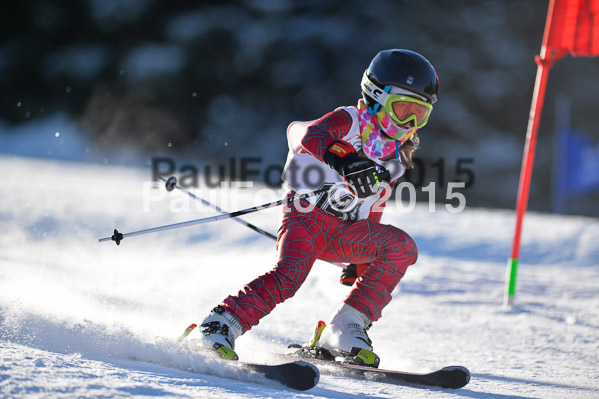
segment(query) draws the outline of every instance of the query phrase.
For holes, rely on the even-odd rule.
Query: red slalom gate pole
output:
[[[520,177],[516,210],[517,215],[511,257],[508,261],[508,267],[504,303],[508,306],[513,305],[516,286],[516,278],[519,259],[521,236],[524,215],[527,207],[538,131],[545,94],[549,71],[555,62],[569,53],[574,56],[599,56],[599,2],[595,0],[550,0],[540,56],[535,58],[538,67],[528,124],[526,140]]]
[[[520,176],[516,209],[516,223],[511,255],[507,265],[506,291],[504,298],[504,306],[513,306],[516,288],[516,281],[519,259],[521,237],[524,215],[527,208],[537,140],[538,130],[541,118],[549,71],[555,60],[544,60],[536,55],[535,60],[537,64],[537,72],[527,130],[526,139]]]

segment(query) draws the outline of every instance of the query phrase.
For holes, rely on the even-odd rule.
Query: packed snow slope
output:
[[[449,213],[439,204],[433,213],[423,203],[407,214],[390,205],[382,221],[400,226],[414,237],[421,251],[417,265],[411,266],[382,317],[369,331],[383,368],[423,372],[454,364],[466,366],[472,371],[472,382],[461,390],[420,389],[323,375],[317,388],[301,393],[261,384],[258,377],[249,376],[242,382],[228,378],[236,370],[216,363],[174,340],[190,322],[198,322],[222,299],[274,265],[275,250],[273,242],[230,220],[125,239],[118,248],[113,242],[98,243],[99,238],[111,235],[114,228],[126,232],[215,214],[186,201],[181,192],[166,193],[163,188],[150,189],[142,183],[149,180],[151,171],[0,155],[0,167],[3,172],[0,196],[0,397],[110,397],[149,396],[255,398],[319,397],[430,398],[586,398],[599,397],[599,219],[529,213],[525,221],[516,308],[502,308],[505,266],[510,251],[514,212],[468,208],[460,214]],[[349,290],[338,283],[339,268],[319,261],[298,293],[236,342],[241,359],[270,362],[291,343],[308,341],[316,321],[329,318]],[[224,193],[223,197],[240,199],[220,205],[234,209],[270,201],[265,191],[249,190]],[[277,209],[269,209],[246,218],[262,227],[276,232]]]

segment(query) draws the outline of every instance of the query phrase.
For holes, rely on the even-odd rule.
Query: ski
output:
[[[317,365],[324,366],[319,369],[321,373],[371,381],[379,381],[399,385],[403,385],[457,389],[465,386],[470,380],[470,373],[467,368],[460,366],[451,366],[427,373],[415,373],[392,370],[388,370],[343,363],[330,359],[326,359],[326,355],[322,355],[323,350],[317,347],[311,348],[295,344],[289,346],[289,348],[300,349],[286,356],[290,357],[301,358]]]
[[[260,374],[268,380],[277,382],[289,388],[302,391],[308,390],[314,387],[318,384],[320,376],[319,370],[315,365],[303,360],[296,360],[279,364],[273,365],[232,360],[228,360],[220,357],[220,355],[216,355],[215,359],[220,362],[224,362],[234,365],[242,370],[252,373]],[[198,326],[193,323],[188,326],[177,340],[177,342],[181,342],[185,338]],[[241,376],[234,375],[225,377],[235,379],[244,380]]]

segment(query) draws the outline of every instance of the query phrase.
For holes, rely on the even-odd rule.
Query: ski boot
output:
[[[203,336],[203,340],[205,344],[225,359],[232,360],[238,360],[238,357],[234,350],[235,344],[235,339],[242,334],[242,327],[238,320],[225,310],[222,306],[218,306],[213,309],[208,317],[202,322],[200,326]]]
[[[367,331],[371,325],[371,321],[362,313],[347,304],[343,304],[333,316],[326,329],[323,328],[322,334],[318,340],[320,346],[322,351],[327,351],[334,358],[339,361],[340,357],[342,363],[346,363],[370,367],[377,368],[380,362],[380,357],[373,352],[372,342],[368,336]]]

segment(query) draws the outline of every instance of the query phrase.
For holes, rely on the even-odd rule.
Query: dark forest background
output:
[[[286,162],[285,128],[291,121],[315,119],[339,106],[355,104],[360,96],[359,83],[363,72],[376,52],[389,48],[408,48],[423,54],[435,65],[440,81],[440,95],[428,125],[421,131],[420,170],[410,177],[422,182],[456,180],[456,167],[461,158],[475,176],[471,186],[464,191],[470,206],[513,208],[536,69],[534,56],[540,52],[548,0],[380,1],[204,1],[32,0],[2,3],[0,17],[0,126],[9,133],[16,127],[60,113],[75,121],[94,149],[122,151],[146,159],[163,156],[199,165],[221,163],[233,157],[260,157],[261,167]],[[599,142],[599,59],[568,57],[558,62],[551,71],[540,133],[529,209],[545,211],[552,210],[552,170],[560,165],[560,149],[554,146],[555,108],[558,101],[571,104],[571,125]],[[597,216],[599,194],[570,199],[569,212]],[[445,192],[436,190],[441,201]]]

